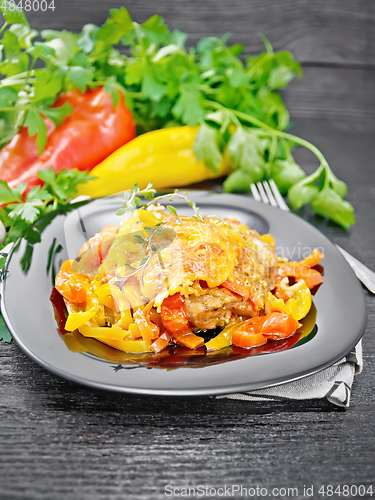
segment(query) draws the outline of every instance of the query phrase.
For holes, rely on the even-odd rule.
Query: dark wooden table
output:
[[[365,369],[355,380],[349,409],[344,410],[324,401],[250,403],[206,398],[174,398],[138,397],[98,391],[70,383],[47,372],[27,358],[15,344],[0,344],[0,499],[155,499],[173,497],[171,488],[196,487],[219,487],[238,485],[246,489],[258,487],[258,498],[270,493],[275,498],[289,497],[308,498],[306,488],[314,487],[313,498],[322,498],[318,491],[322,485],[362,485],[375,487],[375,401],[374,394],[375,356],[375,297],[364,291],[368,305],[368,325],[363,338]],[[133,17],[141,22],[156,12],[164,16],[172,26],[192,33],[192,43],[205,34],[218,35],[232,30],[234,42],[241,42],[254,52],[262,48],[256,33],[264,32],[278,49],[290,49],[303,64],[304,78],[291,84],[285,95],[298,134],[311,141],[322,150],[333,169],[349,186],[348,198],[356,208],[357,224],[348,232],[306,212],[302,214],[328,236],[370,267],[375,270],[374,208],[375,204],[375,5],[371,0],[283,1],[210,0],[204,1],[140,0],[127,6]],[[108,7],[117,6],[122,2],[57,0],[54,14],[33,13],[29,17],[34,27],[79,30],[84,22],[103,23]],[[307,152],[296,150],[296,160],[309,172],[315,167],[314,160]],[[278,495],[271,488],[287,488]],[[231,497],[241,498],[239,492]]]

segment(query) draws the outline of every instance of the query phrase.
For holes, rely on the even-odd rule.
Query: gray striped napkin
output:
[[[361,340],[349,354],[331,366],[317,373],[298,380],[273,387],[253,391],[220,396],[215,397],[218,399],[224,398],[251,401],[281,401],[290,400],[325,399],[336,405],[343,407],[349,407],[352,386],[355,375],[361,373],[363,365],[362,350],[362,342]]]

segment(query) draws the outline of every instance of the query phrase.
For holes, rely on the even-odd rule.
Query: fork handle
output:
[[[356,275],[358,279],[362,282],[369,291],[375,294],[375,273],[351,255],[338,245],[336,243],[336,246]]]

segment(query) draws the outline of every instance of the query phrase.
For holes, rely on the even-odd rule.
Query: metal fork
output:
[[[285,211],[289,211],[289,208],[273,180],[268,181],[270,182],[265,181],[255,184],[251,184],[251,191],[255,200],[268,204]],[[347,262],[353,270],[357,277],[369,291],[375,294],[375,273],[360,262],[338,245],[336,243],[336,246]]]

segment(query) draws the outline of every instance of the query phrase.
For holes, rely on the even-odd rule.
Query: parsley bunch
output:
[[[112,9],[108,18],[101,27],[87,23],[78,34],[67,31],[44,30],[40,33],[30,27],[23,13],[4,0],[0,8],[6,23],[0,29],[0,74],[5,75],[0,84],[0,147],[12,138],[22,124],[28,127],[30,135],[37,134],[37,142],[40,152],[46,144],[46,128],[42,116],[49,116],[58,126],[72,110],[68,104],[57,108],[51,108],[60,93],[76,87],[83,92],[88,88],[103,86],[111,94],[115,105],[123,92],[135,119],[139,133],[170,126],[199,125],[194,148],[198,160],[204,160],[210,169],[217,171],[224,154],[228,155],[234,171],[224,182],[224,190],[230,192],[249,192],[251,182],[273,178],[282,193],[287,194],[292,208],[297,209],[309,202],[315,212],[347,228],[355,223],[354,208],[345,200],[346,185],[335,177],[321,152],[309,142],[287,132],[290,127],[289,115],[279,91],[285,88],[295,76],[301,77],[301,68],[289,51],[275,52],[268,40],[264,37],[265,51],[255,56],[244,55],[244,46],[237,44],[228,46],[228,34],[220,38],[210,37],[201,39],[196,47],[184,48],[188,35],[178,30],[171,31],[160,16],[155,15],[142,24],[133,21],[126,8]],[[307,147],[319,160],[320,166],[312,176],[307,177],[292,155],[292,149],[297,146]]]

